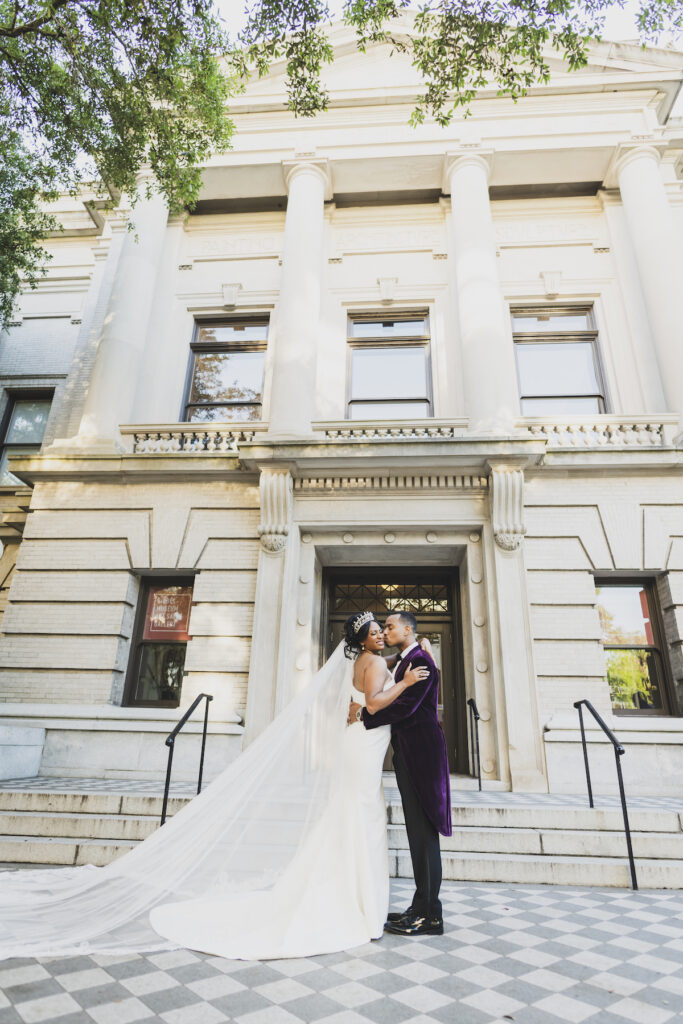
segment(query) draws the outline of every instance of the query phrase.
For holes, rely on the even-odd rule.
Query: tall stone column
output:
[[[128,421],[132,409],[148,328],[168,218],[168,209],[163,197],[156,192],[149,198],[141,199],[132,212],[131,218],[135,229],[125,237],[114,281],[76,441],[81,446],[115,449],[122,447],[119,431],[120,423]]]
[[[493,555],[499,626],[500,659],[502,667],[510,778],[513,790],[547,792],[542,737],[538,709],[524,559],[523,538],[525,533],[523,492],[524,478],[523,470],[519,464],[490,462],[491,518],[494,538]]]
[[[260,501],[260,522],[258,528],[261,544],[258,561],[253,628],[251,635],[255,638],[251,649],[245,721],[244,746],[254,740],[272,720],[276,712],[278,677],[283,670],[283,639],[282,619],[286,609],[285,588],[288,549],[292,547],[290,532],[293,501],[293,482],[288,467],[263,467],[259,481]]]
[[[303,159],[285,163],[283,168],[288,191],[279,304],[276,322],[268,414],[270,435],[277,437],[295,437],[310,435],[315,401],[316,351],[319,343],[319,328],[323,261],[324,203],[330,185],[326,161]]]
[[[616,162],[616,172],[627,224],[639,272],[643,295],[647,310],[668,410],[683,416],[683,345],[680,340],[683,327],[683,245],[677,233],[675,219],[667,198],[659,166],[661,157],[657,147],[650,145],[626,146]]]
[[[474,151],[447,156],[445,186],[451,193],[452,223],[452,271],[457,295],[465,402],[471,430],[486,433],[510,432],[513,420],[520,415],[513,350],[509,327],[506,323],[496,260],[496,243],[488,192],[491,153]]]

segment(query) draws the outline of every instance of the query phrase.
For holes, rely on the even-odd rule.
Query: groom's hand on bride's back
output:
[[[353,701],[350,701],[347,722],[348,725],[352,725],[359,721],[357,713],[363,706]]]

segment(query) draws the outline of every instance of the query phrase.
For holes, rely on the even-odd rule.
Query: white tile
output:
[[[189,964],[197,962],[200,958],[193,953],[187,950],[174,950],[148,956],[148,960],[156,966],[164,970],[185,966]]]
[[[522,931],[516,931],[503,934],[499,936],[500,940],[508,942],[513,945],[524,947],[532,947],[546,942],[547,940],[535,935],[526,933]]]
[[[536,948],[514,951],[508,954],[509,957],[532,966],[541,967],[546,967],[558,962],[560,957],[550,954]]]
[[[487,963],[495,959],[500,959],[500,954],[491,951],[479,946],[463,946],[449,951],[449,955],[467,960],[474,963]]]
[[[21,1003],[15,1004],[15,1010],[27,1024],[37,1024],[44,1021],[51,1021],[69,1013],[77,1012],[81,1009],[78,1003],[67,993],[58,994],[36,999]]]
[[[659,974],[666,975],[676,973],[680,968],[680,964],[654,955],[643,955],[632,959],[628,962]]]
[[[31,982],[45,979],[50,977],[49,972],[44,967],[39,964],[29,964],[24,966],[0,970],[0,989],[6,989],[13,986],[26,984]]]
[[[79,991],[98,986],[112,983],[115,979],[103,969],[99,967],[92,968],[70,973],[56,975],[55,980],[68,992],[72,992]]]
[[[553,992],[560,992],[576,983],[574,979],[556,973],[545,969],[537,969],[521,976],[519,980],[524,981]]]
[[[646,953],[655,948],[655,944],[636,939],[630,936],[619,937],[609,940],[608,944],[632,950],[639,953]]]
[[[487,988],[492,989],[501,984],[510,981],[509,975],[503,974],[497,971],[491,969],[484,965],[474,965],[461,971],[457,972],[457,976],[472,984],[478,985],[483,988]]]
[[[192,991],[202,999],[208,1001],[220,998],[226,995],[230,995],[236,992],[245,990],[246,986],[232,976],[222,974],[216,976],[187,983],[186,988]]]
[[[392,998],[401,1002],[415,1010],[424,1013],[428,1013],[453,1002],[452,998],[432,990],[424,986],[418,985],[392,994]]]
[[[274,1003],[280,1004],[312,994],[312,989],[298,982],[294,979],[285,977],[279,980],[271,982],[257,987],[254,991],[265,998]]]
[[[534,1008],[539,1009],[572,1024],[579,1024],[599,1012],[600,1008],[558,993],[556,993],[533,1004]]]
[[[391,972],[398,975],[415,984],[421,984],[428,983],[442,977],[446,976],[447,972],[434,967],[426,962],[404,964],[391,969]]]
[[[164,1012],[159,1016],[169,1024],[220,1024],[230,1018],[209,1003],[201,1002]]]
[[[652,983],[652,987],[678,995],[683,996],[683,977],[674,977],[670,976],[657,979],[657,980]]]
[[[108,1003],[98,1006],[88,1008],[87,1013],[95,1020],[96,1024],[131,1024],[136,1021],[155,1016],[152,1011],[136,998],[131,998]]]
[[[357,982],[353,981],[322,991],[325,996],[339,1003],[349,1009],[352,1009],[359,1006],[378,999],[383,996],[379,993]]]
[[[320,1019],[315,1024],[368,1024],[368,1018],[360,1015],[351,1010],[345,1010]],[[237,1024],[243,1024],[243,1021],[239,1020]]]
[[[311,971],[321,969],[321,965],[316,963],[312,960],[301,958],[275,961],[269,961],[269,966],[273,969],[286,976],[291,977],[306,973],[310,973]]]
[[[236,1018],[237,1024],[301,1024],[300,1019],[279,1006],[271,1006],[255,1011],[249,1013]],[[204,1021],[200,1019],[199,1021],[192,1022],[192,1024],[204,1024]],[[169,1022],[169,1024],[180,1024],[180,1022]],[[190,1020],[186,1024],[191,1024]]]
[[[359,981],[363,979],[382,972],[382,969],[364,959],[356,958],[334,965],[333,970],[337,973],[351,980]]]
[[[568,959],[579,964],[597,969],[598,970],[606,971],[618,966],[623,961],[595,952],[580,952],[569,957]]]
[[[461,1002],[493,1016],[502,1017],[506,1015],[513,1015],[517,1011],[523,1008],[524,1004],[513,998],[493,990],[483,990],[461,999]]]
[[[166,990],[178,986],[179,982],[169,974],[163,971],[154,971],[143,974],[124,979],[119,982],[135,996],[140,996]]]
[[[635,980],[621,975],[608,972],[603,972],[586,979],[586,983],[613,993],[624,996],[629,996],[645,987],[644,983]]]
[[[664,1024],[674,1016],[674,1012],[632,999],[623,999],[606,1008],[608,1012],[639,1024]]]

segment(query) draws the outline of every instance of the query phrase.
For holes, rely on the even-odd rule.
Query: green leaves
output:
[[[99,180],[102,192],[138,194],[137,175],[142,166],[150,165],[173,212],[196,201],[200,184],[199,163],[212,151],[229,147],[233,127],[226,110],[231,81],[220,69],[218,57],[230,44],[212,13],[211,0],[0,0],[0,165],[12,215],[0,213],[0,327],[7,324],[22,276],[29,285],[35,285],[45,253],[33,248],[56,224],[39,214],[40,197],[58,191],[75,191],[82,180]]]

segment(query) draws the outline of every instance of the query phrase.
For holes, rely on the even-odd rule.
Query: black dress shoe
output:
[[[388,933],[407,936],[430,935],[442,935],[444,930],[443,927],[443,920],[440,918],[427,918],[413,913],[395,921],[389,921],[385,924],[384,929]]]
[[[410,907],[405,910],[400,912],[392,912],[388,913],[387,918],[387,922],[394,922],[402,920],[407,917],[412,915],[413,913],[412,907]]]

